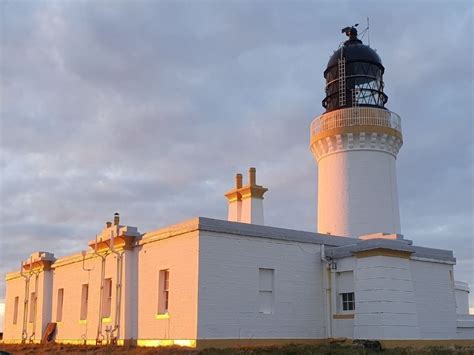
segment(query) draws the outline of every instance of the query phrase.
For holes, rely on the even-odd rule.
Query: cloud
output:
[[[323,111],[320,103],[324,94],[323,70],[331,54],[343,39],[339,32],[343,26],[359,21],[362,27],[367,14],[371,22],[370,44],[377,49],[386,68],[385,79],[389,108],[401,115],[405,142],[398,159],[399,191],[403,233],[416,244],[454,250],[457,259],[456,278],[468,281],[474,290],[473,201],[473,93],[472,42],[465,37],[472,33],[472,5],[469,1],[444,2],[401,2],[395,6],[373,2],[242,2],[141,2],[120,1],[109,7],[100,2],[2,2],[0,65],[1,80],[0,133],[0,192],[1,274],[14,268],[34,250],[48,250],[59,256],[83,249],[107,219],[119,210],[125,223],[138,226],[142,233],[196,215],[226,218],[225,191],[231,187],[234,173],[256,165],[259,182],[270,188],[265,200],[266,224],[304,230],[315,230],[316,200],[316,166],[308,148],[309,122]],[[4,283],[0,282],[0,301],[4,294]]]

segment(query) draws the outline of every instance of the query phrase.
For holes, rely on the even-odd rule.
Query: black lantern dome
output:
[[[324,76],[326,80],[326,96],[322,103],[327,112],[341,108],[364,106],[384,108],[384,106],[387,101],[387,96],[383,91],[384,87],[383,78],[384,68],[380,58],[376,52],[357,38],[357,31],[355,27],[347,27],[342,30],[349,38],[331,57],[328,63],[327,68],[324,72]]]

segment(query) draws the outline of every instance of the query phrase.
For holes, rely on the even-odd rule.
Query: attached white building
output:
[[[141,233],[134,227],[122,225],[117,214],[88,246],[88,251],[57,259],[48,252],[37,252],[21,264],[21,269],[7,275],[4,342],[38,342],[51,330],[56,329],[51,336],[55,341],[65,343],[132,343],[145,346],[178,345],[198,347],[278,344],[294,342],[317,343],[332,338],[375,339],[390,344],[427,342],[474,343],[474,316],[468,315],[468,286],[454,280],[455,259],[452,251],[416,246],[401,235],[395,167],[397,153],[402,144],[400,118],[385,108],[382,76],[384,69],[377,54],[359,41],[354,28],[347,28],[349,39],[332,57],[325,72],[327,82],[326,113],[314,120],[311,127],[311,149],[318,163],[318,233],[300,231],[264,226],[263,196],[267,189],[257,184],[255,168],[250,168],[248,184],[243,185],[242,175],[237,174],[235,187],[227,193],[229,212],[227,221],[200,217],[150,232]]]
[[[118,337],[118,342],[131,341],[143,345],[176,344],[194,346],[211,346],[289,342],[312,342],[332,337],[372,339],[474,339],[474,320],[456,314],[456,290],[453,274],[454,257],[451,251],[418,247],[403,239],[371,239],[365,240],[204,218],[200,217],[176,225],[139,235],[134,228],[122,226],[105,228],[98,239],[99,253],[105,256],[104,285],[101,292],[101,258],[90,251],[84,257],[80,254],[54,260],[49,253],[35,253],[31,260],[34,272],[29,280],[28,304],[24,306],[26,280],[17,272],[7,274],[7,288],[4,338],[6,342],[20,342],[23,336],[28,341],[39,342],[49,322],[57,322],[56,341],[70,343],[89,343]],[[113,238],[122,262],[122,280],[117,287],[117,257],[106,247],[118,228],[118,235]],[[467,294],[458,298],[458,303],[466,304]],[[29,264],[25,264],[25,276],[29,274]],[[26,323],[22,323],[26,308]]]

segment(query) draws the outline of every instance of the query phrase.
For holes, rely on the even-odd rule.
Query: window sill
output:
[[[102,318],[102,323],[112,323],[112,321],[111,317],[104,317],[106,318]]]
[[[84,320],[79,320],[79,324],[87,324],[87,319],[82,319]]]
[[[165,313],[163,314],[157,314],[155,315],[155,319],[169,319],[170,317],[169,313]]]
[[[333,315],[333,319],[354,319],[354,313],[338,313],[340,314],[335,314]]]

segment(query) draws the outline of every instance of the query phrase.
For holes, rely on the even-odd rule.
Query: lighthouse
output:
[[[318,166],[318,184],[317,229],[319,233],[353,237],[378,233],[401,233],[396,172],[396,159],[403,142],[400,117],[386,108],[387,96],[384,92],[383,74],[385,69],[379,56],[372,48],[362,43],[354,26],[341,30],[349,37],[331,56],[324,72],[326,96],[322,102],[325,112],[312,121],[310,129],[311,136],[310,147]]]

